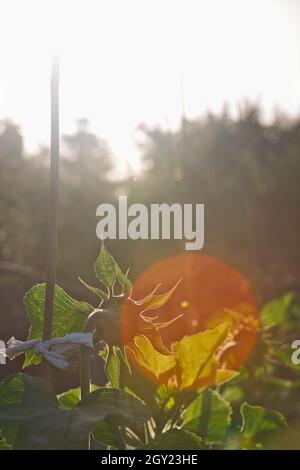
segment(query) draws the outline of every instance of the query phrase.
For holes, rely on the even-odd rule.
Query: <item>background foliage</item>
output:
[[[144,171],[137,177],[130,176],[120,181],[113,180],[114,160],[107,144],[88,130],[86,121],[81,121],[75,135],[64,136],[61,176],[58,283],[76,298],[82,298],[89,302],[91,297],[76,278],[79,274],[88,284],[93,282],[90,267],[97,255],[99,244],[95,234],[97,205],[103,202],[114,202],[119,194],[128,194],[129,202],[200,202],[206,204],[205,223],[205,252],[234,266],[252,283],[260,307],[267,304],[262,311],[262,323],[266,329],[264,339],[258,346],[249,364],[246,381],[240,380],[224,389],[226,400],[232,404],[232,423],[240,421],[239,407],[243,401],[279,410],[299,432],[299,371],[284,367],[285,351],[268,342],[268,330],[284,345],[299,336],[299,300],[295,294],[282,295],[288,292],[300,292],[299,275],[300,131],[300,120],[290,121],[279,115],[272,123],[263,124],[258,107],[248,105],[242,110],[238,119],[233,119],[226,111],[220,116],[208,115],[201,120],[183,122],[182,129],[177,132],[165,132],[159,129],[142,128],[146,139],[142,148]],[[13,335],[25,340],[29,325],[23,305],[23,294],[35,283],[44,280],[46,217],[48,182],[48,149],[44,148],[36,155],[25,155],[21,131],[9,121],[2,124],[0,139],[0,338],[6,340]],[[121,266],[132,266],[134,278],[156,259],[184,249],[180,241],[114,241],[111,249]],[[77,384],[77,377],[72,374],[61,375],[57,371],[54,385],[59,392]],[[20,362],[16,361],[0,368],[0,378],[20,369]],[[228,410],[213,395],[213,404],[226,418]],[[254,412],[259,415],[261,411],[242,408],[243,419],[251,420]],[[253,441],[253,429],[247,420],[245,431],[248,442]],[[215,431],[212,422],[208,429],[213,441],[217,443],[220,430]],[[104,372],[98,365],[98,383],[104,384]],[[276,298],[281,298],[272,304],[267,303]],[[193,428],[191,422],[186,430]]]

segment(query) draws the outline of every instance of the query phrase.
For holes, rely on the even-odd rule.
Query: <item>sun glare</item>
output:
[[[22,126],[26,145],[29,150],[35,149],[39,143],[48,141],[49,89],[50,58],[54,51],[61,56],[61,130],[66,133],[73,129],[75,119],[85,117],[91,121],[93,129],[108,141],[117,159],[120,174],[130,167],[132,172],[138,172],[140,167],[139,155],[134,143],[134,130],[139,123],[165,126],[166,121],[171,129],[179,125],[182,112],[181,76],[183,76],[185,109],[187,117],[195,117],[209,109],[218,112],[226,101],[234,112],[243,98],[260,101],[268,116],[277,105],[293,114],[298,108],[297,90],[300,82],[299,37],[296,21],[289,17],[282,1],[270,0],[261,1],[215,0],[142,1],[132,0],[125,2],[115,1],[23,1],[9,0],[1,2],[1,25],[0,32],[2,71],[0,82],[1,118],[10,117]]]

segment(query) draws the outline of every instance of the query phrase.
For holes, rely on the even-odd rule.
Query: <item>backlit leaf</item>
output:
[[[118,356],[118,349],[115,345],[109,348],[109,350],[108,355],[106,361],[105,368],[105,372],[108,379],[110,383],[110,386],[115,387],[119,387],[120,381],[120,360]]]
[[[61,406],[68,408],[72,408],[76,406],[80,401],[80,396],[81,392],[79,386],[78,388],[68,390],[68,391],[64,392],[57,396],[58,401]],[[96,384],[91,384],[91,393],[99,388]]]
[[[293,354],[297,354],[297,351],[289,346],[282,346],[275,354],[278,360],[279,359],[282,364],[292,370],[296,373],[300,374],[300,364],[297,364],[292,361]]]
[[[228,382],[233,379],[237,377],[239,374],[239,372],[231,370],[225,369],[218,369],[216,373],[216,377],[215,384],[217,385],[221,385]]]
[[[136,305],[140,305],[141,309],[140,314],[142,314],[146,311],[156,309],[166,304],[181,281],[181,278],[168,292],[161,294],[155,294],[156,291],[159,286],[150,294],[148,295],[143,299],[139,301],[133,301]],[[148,318],[153,318],[151,317],[145,317]]]
[[[94,268],[95,274],[98,280],[108,287],[111,291],[115,282],[117,274],[116,271],[116,263],[114,259],[108,251],[103,242],[102,244],[99,255],[95,263]]]
[[[181,388],[185,388],[192,385],[200,378],[204,371],[205,367],[213,356],[217,349],[225,340],[228,334],[230,323],[224,323],[211,330],[204,331],[191,336],[186,336],[178,342],[173,345],[173,350],[176,355],[176,361],[178,365],[181,379]]]
[[[117,280],[124,290],[124,293],[128,295],[130,295],[132,290],[132,283],[128,277],[123,272],[117,264],[116,266],[116,274]]]
[[[79,277],[79,281],[88,289],[96,295],[102,299],[102,301],[106,300],[110,297],[109,296],[107,293],[100,289],[96,287],[91,286],[84,281]]]
[[[152,344],[147,337],[143,336],[137,336],[133,339],[136,346],[135,353],[136,351],[136,358],[138,363],[153,373],[157,377],[162,374],[170,370],[175,367],[176,363],[174,357],[171,355],[166,355],[162,354],[155,349]]]
[[[225,438],[231,422],[231,415],[232,411],[229,403],[224,400],[217,392],[209,390],[204,393],[209,394],[209,402],[210,408],[207,416],[203,416],[203,411],[204,395],[202,394],[197,397],[186,409],[183,416],[184,425],[184,429],[188,430],[200,435],[206,442],[217,444],[223,442]],[[203,424],[205,424],[205,435],[202,435]],[[203,423],[202,419],[207,422]]]
[[[195,434],[188,431],[178,429],[174,429],[164,433],[159,436],[153,441],[147,445],[143,447],[143,449],[150,450],[198,450],[204,448],[201,439]]]
[[[293,328],[295,322],[300,325],[300,305],[299,298],[293,293],[288,293],[272,301],[265,305],[261,311],[260,316],[260,320],[263,327],[267,329],[279,326],[286,330]]]
[[[56,338],[61,337],[74,332],[82,332],[88,314],[93,311],[93,307],[88,303],[75,300],[70,296],[60,287],[56,284],[55,290],[53,313],[52,338]],[[44,314],[45,294],[45,284],[37,284],[30,289],[26,294],[24,298],[24,305],[31,324],[29,332],[28,339],[42,339],[43,333]],[[39,364],[41,360],[40,356],[29,350],[26,354],[26,358],[24,363],[24,367],[35,364]]]
[[[247,449],[261,448],[268,449],[274,448],[279,449],[299,448],[299,443],[300,435],[290,428],[282,414],[273,410],[266,409],[260,406],[251,406],[245,402],[241,407],[243,442],[243,447]]]
[[[106,418],[101,422],[96,425],[93,431],[93,439],[111,448],[116,449],[125,449],[126,445],[122,437],[118,424],[118,419],[114,419],[111,415],[107,418]]]
[[[11,450],[12,448],[6,441],[5,439],[1,438],[1,434],[0,436],[0,450]]]

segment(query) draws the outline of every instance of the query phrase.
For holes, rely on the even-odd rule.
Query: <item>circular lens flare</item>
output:
[[[138,278],[133,287],[132,297],[136,302],[127,299],[123,303],[121,309],[121,327],[122,339],[125,346],[131,346],[136,336],[146,336],[147,344],[142,344],[148,348],[150,342],[156,350],[165,355],[161,348],[174,349],[174,343],[203,331],[211,330],[227,322],[230,326],[227,338],[218,351],[218,360],[222,365],[222,369],[233,370],[238,370],[246,360],[251,352],[256,342],[258,330],[257,310],[255,301],[250,284],[243,276],[231,267],[216,259],[202,254],[182,254],[155,262]],[[155,295],[164,294],[172,289],[177,282],[181,281],[164,304],[152,309],[143,312],[144,304],[138,301],[145,298],[155,290]],[[159,325],[165,322],[171,322],[168,326],[151,331],[151,324]],[[165,375],[161,369],[161,375],[154,374],[152,378],[162,384]],[[152,323],[148,324],[148,330],[146,322],[150,319]],[[143,370],[148,377],[150,371]],[[130,355],[134,363],[134,353]]]

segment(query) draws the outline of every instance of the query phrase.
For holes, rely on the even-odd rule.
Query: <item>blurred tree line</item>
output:
[[[140,127],[145,137],[141,147],[144,169],[138,177],[129,175],[123,180],[113,180],[114,159],[107,143],[90,131],[87,120],[80,120],[75,134],[62,136],[58,282],[73,295],[88,300],[88,295],[77,280],[78,275],[93,283],[92,266],[99,249],[99,241],[96,237],[96,207],[103,202],[116,203],[118,195],[127,193],[129,202],[154,203],[191,202],[205,204],[205,252],[230,264],[243,273],[253,284],[259,304],[289,290],[299,290],[300,180],[300,119],[292,120],[277,116],[271,124],[263,123],[258,106],[246,105],[237,119],[232,118],[226,110],[219,116],[210,114],[199,120],[183,120],[181,129],[175,132]],[[35,155],[25,155],[21,130],[8,120],[0,125],[0,338],[6,339],[13,335],[21,339],[25,338],[28,325],[22,304],[23,295],[31,285],[44,279],[46,251],[47,206],[49,170],[49,149],[43,148]],[[153,261],[184,249],[183,241],[117,240],[108,243],[109,248],[123,268],[131,266],[133,279]]]

